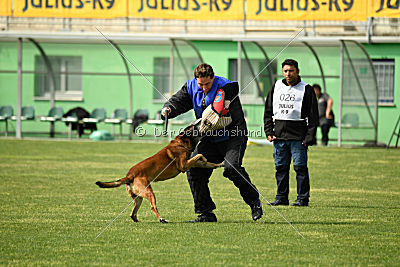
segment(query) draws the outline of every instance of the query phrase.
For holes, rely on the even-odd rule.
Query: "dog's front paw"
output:
[[[225,167],[225,166],[224,162],[218,164],[214,163],[210,163],[213,164],[213,169],[215,169]]]
[[[199,162],[200,161],[204,164],[206,164],[208,162],[207,158],[206,158],[202,155],[200,153],[201,157],[199,158]]]
[[[168,221],[162,218],[161,217],[159,221],[161,222],[159,223],[165,223],[163,224],[168,223]]]

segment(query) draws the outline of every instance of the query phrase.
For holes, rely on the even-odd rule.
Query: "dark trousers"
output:
[[[309,202],[309,194],[310,190],[309,175],[307,166],[293,166],[296,173],[297,187],[297,199]],[[284,165],[282,166],[276,166],[276,173],[277,189],[276,200],[287,200],[289,193],[289,175],[290,165]]]
[[[242,165],[242,161],[247,144],[247,138],[243,137],[234,137],[226,141],[215,143],[206,138],[201,141],[195,150],[192,155],[193,156],[199,153],[206,157],[208,162],[219,163],[225,161],[223,176],[231,180],[238,189],[243,199],[248,205],[252,205],[259,199],[259,195],[255,187],[251,182],[249,176]],[[216,207],[211,197],[208,185],[213,169],[191,168],[187,173],[188,180],[194,200],[195,212],[197,213],[212,212]]]
[[[329,137],[329,132],[331,125],[329,124],[325,124],[320,126],[321,127],[322,139],[322,145],[326,146],[328,145]]]

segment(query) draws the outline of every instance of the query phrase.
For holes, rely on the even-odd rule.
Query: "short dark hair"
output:
[[[282,64],[282,68],[286,65],[293,66],[298,70],[299,70],[298,66],[298,62],[296,60],[292,59],[286,59]]]
[[[318,90],[321,91],[321,88],[319,84],[313,84],[312,86],[313,88]]]
[[[202,63],[195,68],[194,72],[194,76],[197,80],[197,78],[201,78],[210,77],[211,79],[214,78],[214,73],[213,69],[210,65],[206,63]]]

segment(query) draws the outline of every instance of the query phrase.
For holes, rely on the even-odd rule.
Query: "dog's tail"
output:
[[[116,181],[108,182],[103,182],[97,181],[96,184],[97,185],[102,188],[112,188],[121,186],[122,184],[126,184],[130,182],[131,181],[131,177],[127,177],[120,179]]]

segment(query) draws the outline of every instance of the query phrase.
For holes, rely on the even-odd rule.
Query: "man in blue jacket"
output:
[[[243,199],[251,208],[253,221],[261,218],[263,213],[257,189],[251,182],[248,174],[242,164],[243,158],[247,144],[247,128],[241,104],[238,96],[239,90],[238,84],[225,78],[214,75],[214,71],[210,65],[203,63],[196,67],[194,73],[194,78],[187,81],[178,92],[171,97],[165,104],[162,110],[163,118],[168,111],[169,118],[175,117],[192,109],[194,110],[196,118],[201,118],[204,110],[214,101],[218,89],[223,89],[225,96],[225,100],[230,101],[229,110],[233,122],[223,129],[214,131],[212,135],[208,135],[202,139],[193,153],[193,155],[200,153],[204,155],[209,162],[223,162],[225,159],[225,165],[223,175],[232,181],[239,190]],[[216,222],[217,219],[213,211],[216,207],[210,195],[210,191],[208,185],[210,177],[213,171],[212,169],[192,168],[186,173],[194,201],[195,213],[199,214],[197,218],[189,222]]]

